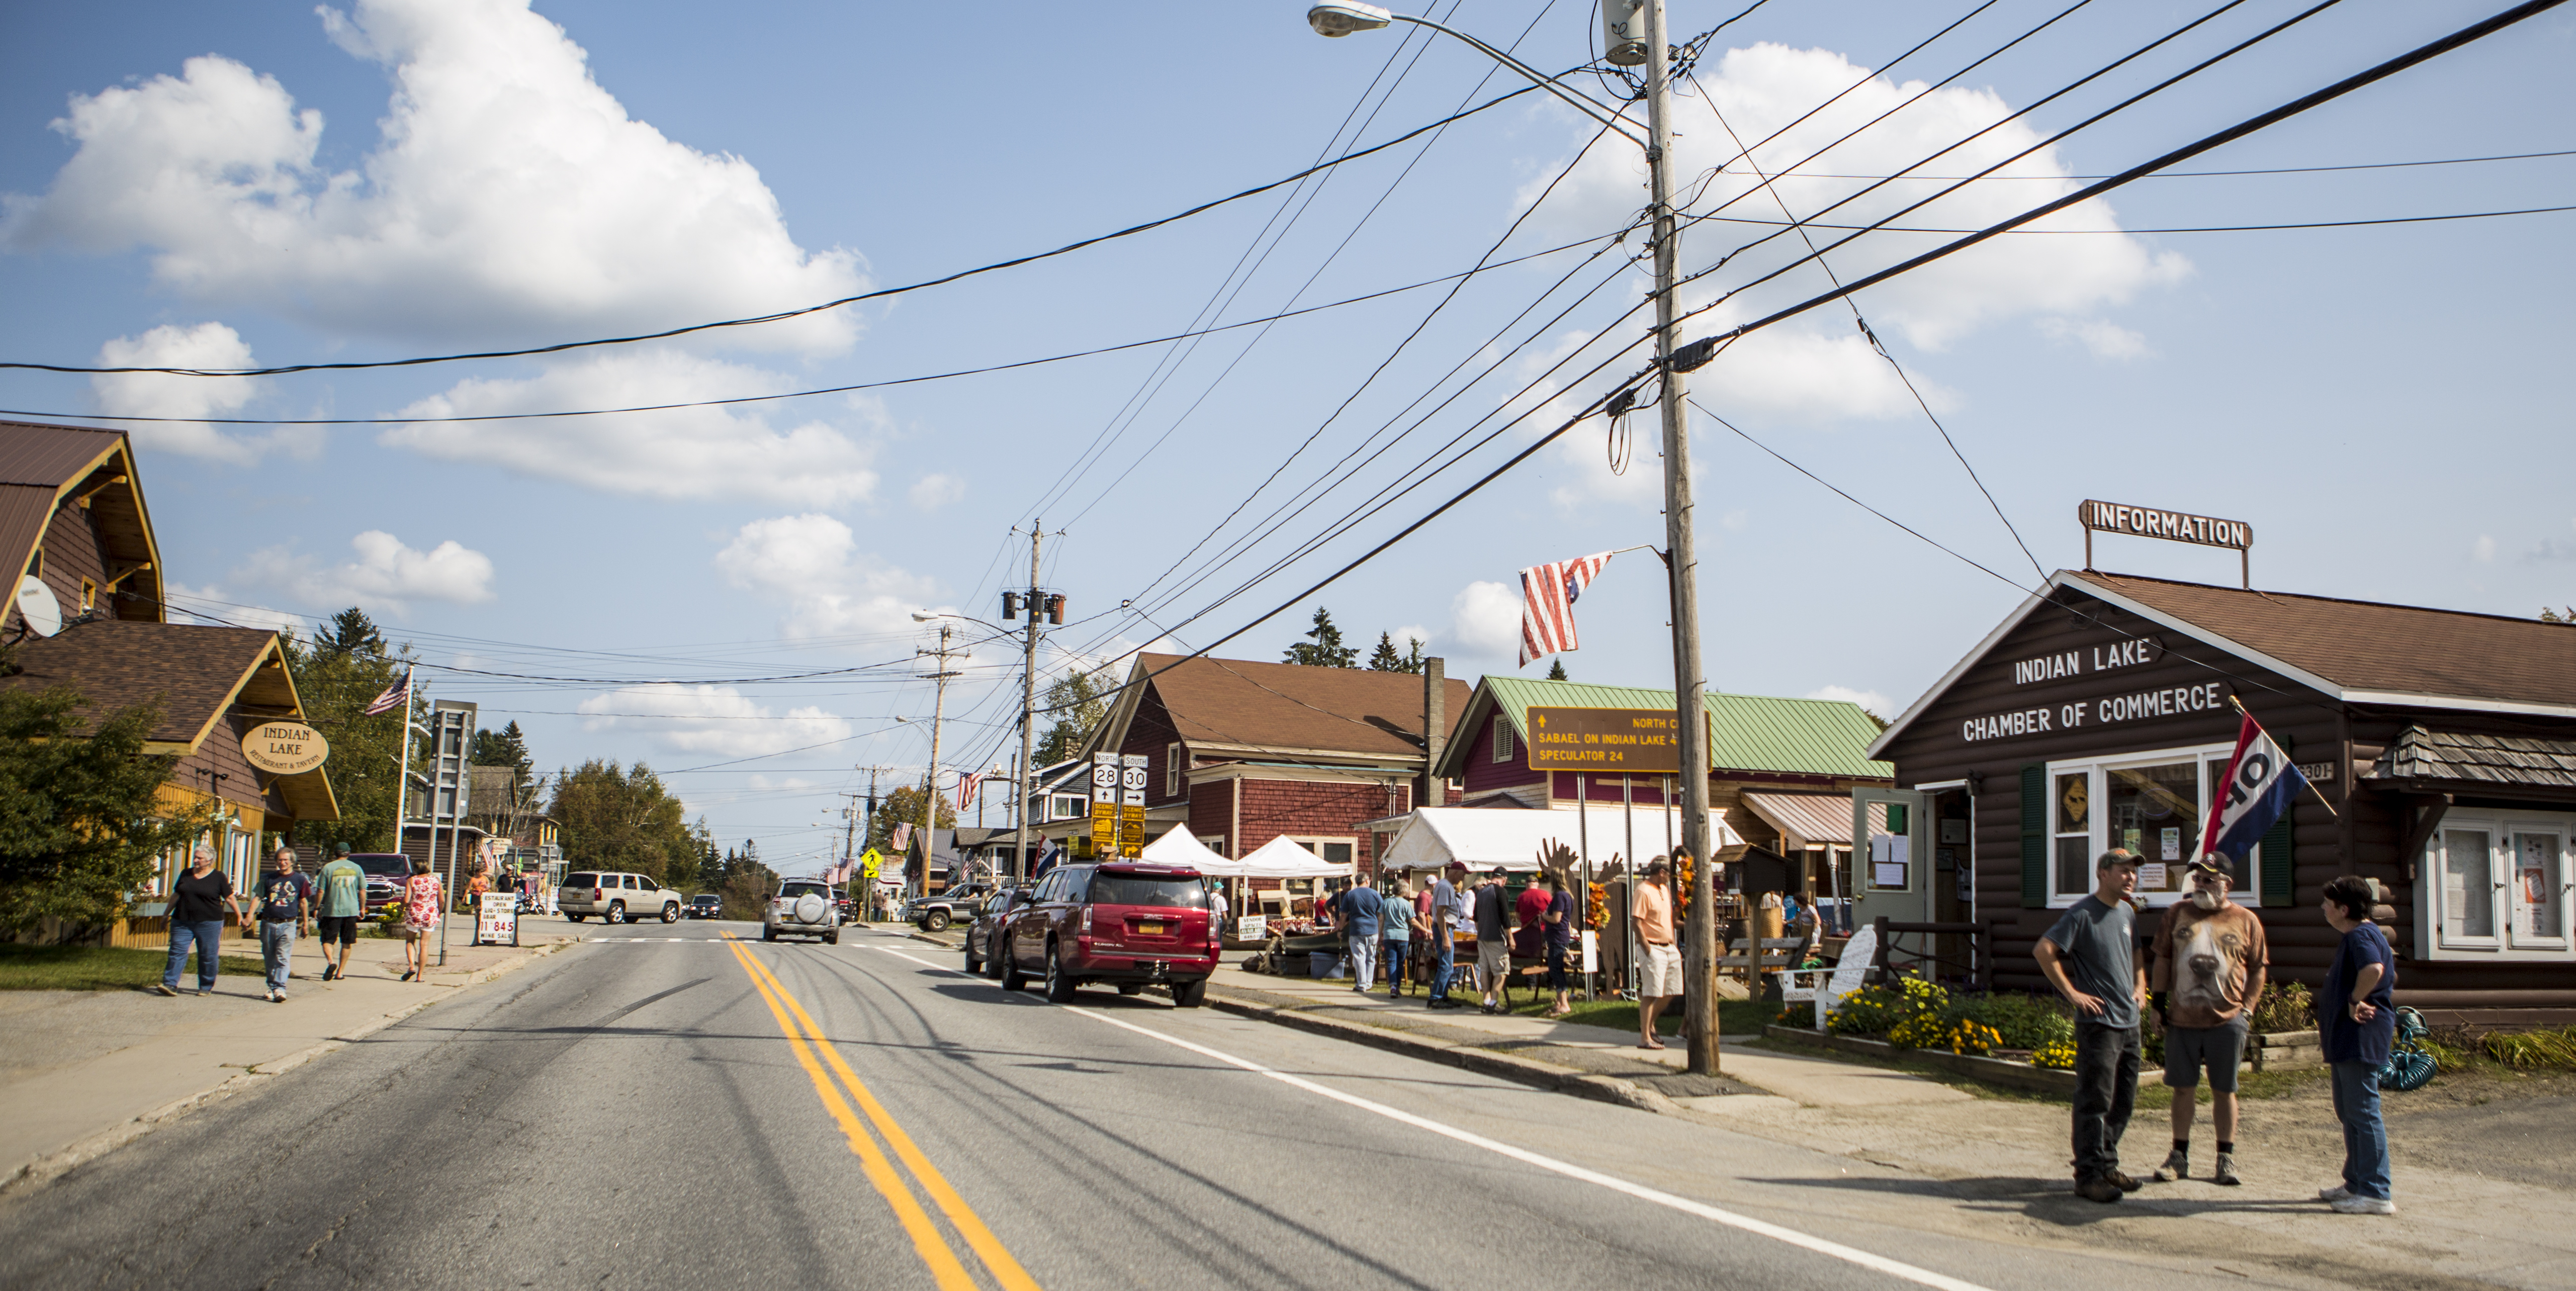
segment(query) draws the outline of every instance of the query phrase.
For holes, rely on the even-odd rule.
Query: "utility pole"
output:
[[[1029,819],[1036,772],[1033,764],[1034,668],[1040,609],[1040,555],[1043,532],[1042,520],[1033,521],[1029,585],[1025,602],[1028,612],[1024,643],[1023,712],[1021,718],[1021,739],[1014,780],[1014,795],[1016,827],[1013,884],[1025,884],[1028,874]],[[1010,596],[1005,596],[1005,620],[1011,616]]]
[[[922,835],[924,861],[921,893],[928,894],[931,864],[935,856],[935,824],[938,801],[937,786],[945,691],[948,680],[960,675],[946,667],[952,652],[949,645],[953,627],[943,623],[939,629],[940,643],[936,650],[916,649],[916,656],[935,657],[939,662],[939,670],[930,675],[935,682],[935,700],[929,764],[925,775]]]

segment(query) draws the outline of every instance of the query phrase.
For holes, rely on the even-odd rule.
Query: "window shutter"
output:
[[[2292,835],[2296,804],[2295,798],[2292,805],[2261,839],[2258,854],[2259,905],[2267,907],[2288,907],[2296,904]],[[2274,733],[2271,738],[2286,760],[2293,756],[2290,741]]]
[[[2047,904],[2048,833],[2046,768],[2044,764],[2027,764],[2021,770],[2021,859],[2022,865],[2021,904],[2023,908],[2045,908]]]

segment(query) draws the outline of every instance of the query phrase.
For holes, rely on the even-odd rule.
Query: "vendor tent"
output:
[[[1390,844],[1382,868],[1389,870],[1436,870],[1458,861],[1479,872],[1495,868],[1516,871],[1536,871],[1540,848],[1551,840],[1569,849],[1586,850],[1595,864],[1606,864],[1613,855],[1626,855],[1632,822],[1636,854],[1643,857],[1659,856],[1678,844],[1678,819],[1657,806],[1593,805],[1578,815],[1576,808],[1538,809],[1427,807],[1411,812]],[[1712,816],[1712,846],[1723,846],[1737,840]]]
[[[1201,866],[1202,873],[1212,876],[1233,878],[1276,879],[1352,876],[1354,865],[1329,863],[1283,835],[1239,859],[1214,858]]]
[[[1233,863],[1202,843],[1185,828],[1174,828],[1145,846],[1139,858],[1148,863],[1195,868],[1204,875],[1225,875]]]

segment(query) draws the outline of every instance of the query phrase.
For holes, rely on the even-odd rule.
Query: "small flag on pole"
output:
[[[899,851],[907,851],[913,828],[911,822],[898,822],[893,828],[890,841],[893,848]]]
[[[380,714],[395,708],[405,707],[409,703],[413,671],[407,668],[402,676],[392,683],[363,710],[363,714],[370,716]]]
[[[2204,852],[2222,854],[2241,861],[2287,811],[2296,797],[2310,782],[2287,758],[2249,712],[2242,716],[2239,739],[2217,789],[2204,839]]]
[[[1523,639],[1520,654],[1520,666],[1550,654],[1579,649],[1573,607],[1590,580],[1598,575],[1614,552],[1602,552],[1577,559],[1527,568],[1520,572],[1524,596]]]
[[[959,772],[958,776],[955,809],[962,812],[972,807],[977,792],[985,773],[978,772]]]

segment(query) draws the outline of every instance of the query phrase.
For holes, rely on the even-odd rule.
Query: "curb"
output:
[[[165,1104],[25,1163],[0,1182],[0,1199],[10,1198],[44,1185],[79,1166],[95,1160],[164,1125],[336,1051],[452,997],[433,995],[292,1053],[245,1069],[206,1089]],[[578,943],[560,942],[534,948],[527,956],[470,973],[451,992],[487,982]]]

